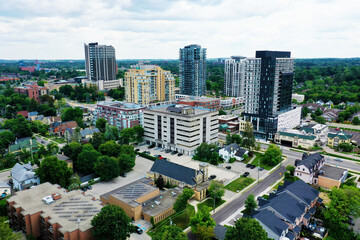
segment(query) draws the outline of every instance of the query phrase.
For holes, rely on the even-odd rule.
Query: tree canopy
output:
[[[72,175],[72,169],[68,168],[67,163],[64,161],[59,160],[56,156],[52,156],[50,157],[46,157],[41,163],[40,167],[36,170],[36,174],[40,177],[41,182],[49,182],[53,184],[58,184],[62,186],[63,187],[67,187],[69,183],[69,180]]]
[[[171,225],[167,226],[162,226],[160,230],[156,232],[155,236],[152,237],[152,240],[171,240],[169,239],[176,240],[186,240],[188,239],[186,235],[181,228],[178,227],[174,225]]]
[[[255,137],[253,131],[252,124],[250,122],[246,122],[245,124],[245,128],[243,133],[242,134],[243,138],[242,139],[242,146],[250,151],[255,147]]]
[[[187,204],[188,204],[189,199],[193,196],[194,192],[194,190],[189,188],[184,188],[182,194],[178,196],[175,202],[173,207],[176,212],[179,212],[185,209]]]
[[[273,144],[269,146],[264,155],[261,161],[263,161],[261,162],[270,166],[274,166],[281,162],[282,158],[282,153],[279,147]]]
[[[94,166],[95,173],[101,177],[99,178],[103,181],[108,181],[112,179],[117,177],[119,174],[119,168],[117,160],[113,157],[105,156],[100,156],[97,160]]]
[[[204,162],[208,162],[214,165],[216,165],[223,161],[223,160],[219,155],[217,149],[218,151],[218,146],[214,143],[209,144],[205,142],[203,143],[201,143],[201,145],[195,149],[195,154],[193,158],[195,160],[203,161]]]
[[[251,218],[245,218],[243,217],[236,221],[234,227],[232,226],[228,227],[226,234],[225,240],[245,240],[243,239],[250,240],[268,240],[267,234],[265,230],[261,227],[260,223],[256,220]]]
[[[214,236],[214,228],[216,224],[214,220],[211,217],[210,210],[211,210],[208,206],[203,206],[199,208],[197,212],[190,220],[191,231],[195,234],[197,235],[198,239],[207,240],[211,240]]]

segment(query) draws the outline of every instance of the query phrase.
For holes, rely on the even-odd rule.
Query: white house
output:
[[[309,155],[305,153],[304,153],[302,157],[302,160],[296,160],[295,163],[295,170],[294,175],[302,180],[307,183],[313,184],[317,184],[317,178],[316,176],[318,172],[323,166],[325,160],[324,156],[318,153],[313,154]]]
[[[248,151],[244,149],[241,149],[239,145],[237,143],[233,143],[229,145],[228,145],[223,148],[219,150],[219,154],[225,161],[226,162],[230,162],[228,161],[232,158],[236,158],[236,160],[241,161],[243,160],[243,156],[244,154],[248,154]]]
[[[11,174],[13,182],[13,189],[24,190],[24,189],[28,189],[33,186],[39,185],[40,183],[40,179],[33,170],[31,164],[26,164],[22,165],[18,163],[11,169]]]

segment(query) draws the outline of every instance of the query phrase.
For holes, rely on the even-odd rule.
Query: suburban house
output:
[[[21,115],[25,117],[25,118],[29,118],[28,117],[29,112],[27,111],[19,111],[18,110],[17,115]]]
[[[22,165],[18,163],[16,163],[16,164],[12,169],[10,173],[13,181],[13,189],[21,190],[28,189],[33,186],[35,186],[40,184],[40,179],[33,170],[33,168],[30,164],[26,164]]]
[[[300,236],[300,231],[302,226],[308,226],[312,217],[316,210],[316,205],[323,202],[319,196],[319,192],[301,180],[298,180],[294,182],[285,181],[283,185],[278,187],[276,192],[270,194],[268,199],[263,199],[259,200],[259,208],[252,214],[252,218],[256,219],[268,234],[268,237],[276,240],[291,239],[291,240],[296,239]]]
[[[61,116],[47,116],[49,117],[45,117],[41,120],[40,121],[44,124],[49,125],[55,122],[61,122]]]
[[[9,148],[9,153],[17,155],[21,153],[20,152],[24,150],[29,151],[35,152],[38,150],[37,141],[35,138],[27,137],[26,138],[22,138],[15,140],[15,143],[10,145]]]
[[[354,102],[347,102],[347,104],[346,102],[347,106],[355,106],[357,104]]]
[[[333,102],[331,100],[325,103],[325,105],[329,108],[331,108],[333,104]]]
[[[327,109],[324,111],[322,116],[323,116],[326,121],[331,122],[336,121],[338,118],[339,113],[342,111],[338,109],[333,108],[335,109]]]
[[[316,101],[316,104],[322,105],[326,104],[321,100],[317,100],[319,101]]]
[[[304,108],[305,107],[309,109],[312,113],[316,111],[318,109],[320,109],[323,113],[325,110],[327,108],[317,103],[307,103],[301,106]]]
[[[92,138],[94,133],[98,133],[100,132],[98,128],[94,127],[88,127],[90,128],[86,128],[82,130],[80,130],[80,134],[82,141],[88,141]]]
[[[313,184],[327,188],[338,187],[344,182],[349,172],[345,169],[334,167],[328,165],[324,165],[325,160],[324,156],[318,153],[313,154],[309,155],[304,153],[301,160],[295,160],[295,170],[294,175],[302,180],[307,183]]]
[[[37,116],[38,116],[38,112],[34,111],[35,112],[29,112],[28,115],[28,119],[32,121],[36,120]]]
[[[69,168],[73,169],[73,161],[68,157],[62,154],[57,154],[56,156],[59,160],[64,161],[67,163],[68,167]]]
[[[327,144],[332,147],[335,147],[342,143],[351,143],[352,134],[349,134],[341,130],[340,131],[334,132],[329,132],[328,135],[328,142]]]
[[[156,180],[161,176],[164,180],[165,183],[170,183],[170,184],[178,186],[182,188],[187,187],[194,189],[195,195],[195,200],[201,200],[207,197],[206,191],[210,184],[210,181],[208,181],[208,163],[199,163],[199,170],[180,165],[163,159],[157,159],[154,163],[150,170],[147,174],[147,177]]]
[[[237,143],[233,143],[229,145],[228,145],[223,148],[219,150],[219,154],[225,161],[226,162],[230,162],[228,161],[232,158],[235,158],[236,160],[241,161],[243,160],[243,155],[248,154],[248,151],[244,149],[240,148],[240,147]]]
[[[68,121],[66,122],[57,122],[50,124],[50,134],[53,135],[57,135],[62,137],[65,136],[65,132],[67,128],[74,129],[78,127],[76,121]]]
[[[178,195],[182,194],[182,190],[178,187],[171,189],[162,191],[153,185],[154,181],[148,178],[142,178],[140,179],[106,193],[100,196],[100,200],[105,204],[110,204],[120,206],[133,221],[136,221],[141,219],[155,224],[168,217],[174,213],[173,207]]]
[[[298,147],[300,146],[304,148],[309,148],[316,146],[316,145],[321,146],[326,144],[327,140],[328,126],[321,124],[311,124],[297,129],[282,129],[276,133],[274,139],[276,143],[293,147]]]

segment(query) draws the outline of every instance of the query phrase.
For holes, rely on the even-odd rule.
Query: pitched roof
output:
[[[324,158],[321,154],[317,153],[312,154],[308,155],[306,154],[308,153],[304,153],[302,157],[302,160],[296,160],[295,162],[295,166],[299,166],[303,165],[307,167],[310,171],[311,172],[315,171],[314,167],[318,164],[318,162],[322,160]]]
[[[12,178],[18,181],[19,182],[25,181],[25,180],[34,178],[36,174],[37,173],[33,172],[32,167],[30,164],[20,165],[22,164],[17,163],[13,168],[11,171]]]
[[[237,152],[234,154],[239,157],[243,157],[244,154],[247,154],[245,153],[249,151],[248,150],[240,148],[239,148]]]
[[[17,112],[17,115],[21,115],[27,118],[29,116],[29,112],[27,111],[21,111]]]
[[[284,236],[290,240],[294,240],[295,238],[294,232],[293,234],[290,230],[289,232]]]
[[[278,194],[274,195],[271,199],[269,196],[268,204],[263,205],[260,210],[267,209],[271,209],[271,210],[276,212],[282,216],[287,220],[294,224],[296,219],[296,218],[300,218],[303,213],[304,213],[306,208],[305,204],[302,203],[293,196],[286,192]]]
[[[226,235],[227,229],[227,227],[217,224],[216,225],[214,229],[214,232],[216,239],[223,240],[224,240]]]
[[[37,140],[35,139],[29,138],[31,137],[27,137],[25,138],[21,138],[16,140],[14,144],[10,145],[9,148],[10,152],[15,152],[20,150],[24,148],[36,148],[37,146]]]
[[[313,201],[319,196],[319,192],[315,189],[303,181],[301,180],[294,181],[296,182],[285,181],[283,185],[278,187],[278,192],[284,192],[286,191],[292,194],[302,201],[308,205],[310,205],[312,201]]]
[[[339,132],[330,132],[328,133],[328,137],[331,138],[338,137],[338,138],[343,140],[347,140],[352,138],[352,134],[348,134],[348,133],[341,131],[337,131]]]
[[[288,225],[274,214],[270,211],[266,209],[260,211],[251,217],[255,219],[256,219],[262,223],[266,226],[278,236],[280,237],[282,234],[282,232],[289,228],[289,225]]]
[[[163,175],[181,182],[183,182],[190,185],[195,185],[196,183],[195,178],[197,174],[200,171],[190,168],[171,162],[165,160],[161,160],[157,159],[154,163],[150,170],[151,171]]]
[[[87,136],[85,135],[94,135],[92,134],[100,132],[98,128],[86,128],[82,130],[80,130],[80,134],[82,138],[83,136],[83,138]]]
[[[37,116],[38,114],[39,113],[35,111],[34,112],[30,112],[29,111],[28,116]]]
[[[279,131],[279,134],[285,136],[293,137],[297,137],[301,139],[306,139],[313,140],[317,137],[313,135],[310,135],[302,134],[287,132]]]
[[[224,147],[224,150],[230,153],[233,151],[236,151],[236,149],[239,149],[239,145],[237,143],[233,143],[231,144],[230,144]]]

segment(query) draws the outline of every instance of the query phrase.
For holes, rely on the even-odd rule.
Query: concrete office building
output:
[[[201,46],[196,44],[192,44],[184,47],[185,48],[180,48],[179,55],[179,68],[180,86],[181,94],[184,94],[194,96],[200,96],[205,95],[206,87],[206,48],[201,48]]]
[[[54,185],[47,182],[25,191],[18,192],[7,200],[7,210],[9,219],[9,223],[12,229],[19,231],[23,231],[25,234],[32,235],[36,238],[41,239],[78,240],[84,240],[93,239],[91,221],[93,217],[101,211],[102,206],[100,201],[96,200],[92,197],[83,195],[80,190],[74,190],[69,192],[58,185]]]
[[[161,101],[171,101],[175,99],[175,80],[173,74],[169,71],[164,70],[158,66],[154,65],[147,65],[139,64],[134,66],[129,71],[125,73],[125,96],[127,102],[137,103],[146,105],[152,102]]]
[[[244,78],[244,101],[245,105],[244,114],[246,120],[252,122],[256,138],[273,139],[278,129],[279,115],[282,114],[280,125],[284,125],[287,121],[291,121],[291,126],[295,126],[300,124],[300,117],[301,109],[293,109],[291,102],[293,85],[294,71],[294,59],[290,58],[291,52],[269,51],[256,51],[256,58],[248,59],[245,60],[246,64]],[[283,114],[291,110],[295,111],[290,114]]]
[[[246,60],[245,57],[236,56],[232,56],[230,59],[226,59],[225,62],[225,71],[224,90],[224,94],[227,96],[238,97],[242,97],[244,94],[244,85],[243,87],[244,81],[244,70],[245,64],[244,64]]]
[[[116,80],[117,67],[116,63],[115,54],[115,50],[113,46],[100,45],[96,42],[94,43],[84,44],[85,54],[86,76],[89,81],[109,81]]]
[[[214,143],[218,141],[218,112],[193,107],[186,105],[164,105],[157,107],[150,107],[144,111],[144,138],[148,144],[155,144],[160,147],[177,151],[188,155],[192,155],[197,147],[203,142]]]

